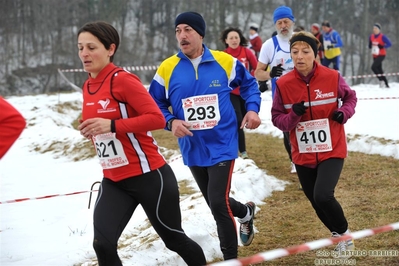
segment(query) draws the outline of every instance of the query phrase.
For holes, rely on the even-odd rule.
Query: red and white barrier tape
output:
[[[127,66],[121,67],[124,69],[128,71],[140,71],[153,70],[157,70],[159,66],[151,65],[149,66]],[[370,77],[387,76],[394,76],[399,75],[399,71],[395,73],[373,74],[361,75],[352,76],[348,76],[344,77],[345,79],[362,78]],[[59,69],[59,71],[64,72],[85,72],[84,69]]]
[[[4,204],[21,202],[25,201],[34,200],[45,199],[62,196],[68,196],[80,194],[85,193],[96,192],[99,190],[90,190],[88,191],[82,191],[69,193],[63,194],[57,194],[42,196],[38,197],[24,198],[9,200],[4,201],[0,201],[0,204]],[[169,160],[169,163],[177,160],[182,158],[182,156],[180,155]]]
[[[367,229],[359,231],[346,235],[339,237],[334,237],[326,239],[322,239],[306,243],[305,244],[272,250],[265,252],[259,253],[249,257],[242,258],[229,260],[221,262],[211,264],[209,265],[226,266],[242,266],[259,263],[272,260],[286,256],[294,254],[312,250],[317,249],[331,245],[336,244],[341,241],[351,239],[358,239],[377,234],[390,231],[397,230],[399,229],[399,222],[391,224],[371,229]]]
[[[179,155],[175,157],[170,159],[169,161],[168,159],[168,163],[170,163],[174,161],[176,161],[180,159],[182,159],[182,155]]]
[[[152,66],[127,66],[121,67],[124,69],[128,71],[140,71],[153,70],[157,70],[158,68],[159,67],[154,65]],[[64,72],[85,72],[84,69],[59,69],[59,71]]]
[[[367,97],[363,98],[357,98],[357,100],[388,100],[399,99],[399,97]],[[262,101],[273,101],[270,99],[262,99]]]
[[[361,78],[371,77],[386,76],[394,76],[399,75],[399,72],[395,72],[397,73],[391,73],[377,74],[361,75],[353,76],[349,76],[343,77],[344,79]]]
[[[50,198],[62,196],[68,196],[80,194],[85,193],[95,192],[99,190],[91,190],[89,191],[81,191],[69,193],[63,194],[56,194],[43,196],[30,198],[23,198],[11,200],[1,201],[0,204],[14,203],[26,201],[31,200],[47,199]]]
[[[358,98],[358,100],[380,100],[395,99],[399,99],[399,97],[370,97],[368,98]]]

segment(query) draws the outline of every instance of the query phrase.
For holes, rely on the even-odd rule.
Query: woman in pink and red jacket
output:
[[[301,31],[290,38],[290,49],[291,57],[294,62],[294,70],[281,77],[277,80],[276,87],[272,108],[272,123],[282,131],[289,131],[291,147],[292,160],[295,164],[298,177],[304,192],[322,223],[328,228],[334,237],[349,233],[348,224],[341,206],[334,196],[334,192],[340,176],[347,153],[346,135],[344,129],[345,122],[354,115],[357,100],[355,91],[351,89],[340,75],[338,71],[322,66],[315,61],[320,43],[314,35],[308,32]],[[339,242],[336,251],[341,253],[347,250],[353,250],[355,246],[351,238],[347,240]]]

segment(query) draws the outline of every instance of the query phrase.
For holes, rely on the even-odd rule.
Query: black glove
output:
[[[307,108],[309,108],[304,105],[304,101],[301,101],[303,102],[293,104],[292,107],[293,112],[297,115],[299,116],[303,116],[301,115],[305,114]]]
[[[270,72],[270,76],[271,78],[280,77],[285,69],[281,66],[283,65],[281,64],[278,65],[273,67]]]
[[[341,124],[343,123],[343,119],[344,117],[343,112],[339,111],[334,111],[332,118],[332,120],[333,120]]]
[[[378,48],[381,49],[385,48],[384,47],[383,45],[379,44],[378,43]]]
[[[258,81],[259,88],[260,92],[264,92],[268,90],[268,88],[267,81]]]
[[[331,49],[334,48],[334,45],[329,45],[328,44],[327,49]]]

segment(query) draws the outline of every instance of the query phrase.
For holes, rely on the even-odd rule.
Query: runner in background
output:
[[[382,63],[386,56],[386,49],[391,47],[391,42],[387,36],[381,32],[381,26],[379,23],[375,23],[373,27],[373,34],[370,35],[369,40],[369,47],[371,50],[373,58],[373,63],[371,67],[372,71],[376,74],[378,79],[380,82],[380,88],[389,88],[389,85],[386,76],[381,74],[385,74],[382,68]]]
[[[323,53],[323,36],[320,30],[320,25],[317,23],[313,23],[311,26],[311,33],[319,40],[321,44],[318,51],[318,55],[316,59],[317,62],[320,64],[324,56]]]
[[[326,20],[322,23],[323,37],[323,42],[324,57],[322,60],[322,65],[328,67],[332,62],[333,66],[333,70],[334,69],[339,71],[340,66],[340,62],[341,48],[343,47],[343,43],[340,36],[338,32],[332,28],[330,22]]]
[[[259,27],[259,25],[255,23],[251,23],[250,25],[249,32],[250,45],[249,47],[255,54],[256,58],[258,58],[262,44],[263,43],[261,38],[258,33]]]
[[[275,84],[278,79],[292,70],[294,67],[291,57],[289,47],[289,40],[293,34],[295,26],[295,19],[290,7],[285,6],[281,6],[276,8],[273,15],[273,21],[276,29],[277,35],[273,36],[263,44],[261,50],[258,60],[258,64],[255,72],[255,76],[259,82],[262,81],[271,80],[272,94],[272,99],[274,96],[275,88]],[[283,136],[284,146],[290,160],[290,173],[296,173],[295,166],[292,162],[291,151],[289,140],[289,132],[283,132]]]
[[[221,36],[221,40],[225,45],[226,49],[223,51],[229,54],[236,58],[242,63],[243,63],[246,69],[253,75],[257,65],[257,59],[250,49],[247,48],[248,42],[246,38],[243,35],[242,31],[238,28],[229,27],[222,32]],[[231,91],[230,96],[231,101],[233,105],[237,118],[238,140],[238,150],[242,159],[249,159],[249,157],[246,148],[245,133],[243,128],[241,128],[242,120],[246,113],[245,103],[244,99],[240,95],[240,86]]]

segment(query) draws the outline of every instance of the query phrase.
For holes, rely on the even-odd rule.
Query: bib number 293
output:
[[[186,122],[190,123],[190,130],[203,130],[210,129],[218,125],[218,123],[220,120],[220,116],[218,96],[217,94],[210,94],[208,95],[200,95],[182,99],[182,106],[184,113],[184,117]]]
[[[204,107],[200,106],[202,107],[194,108],[189,108],[187,109],[188,117],[188,122],[193,121],[209,119],[213,119],[216,117],[215,108],[214,106],[210,106]]]

